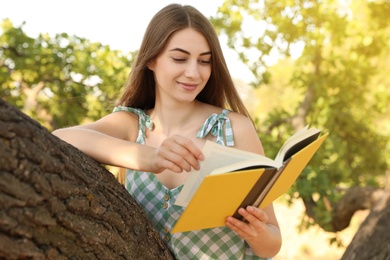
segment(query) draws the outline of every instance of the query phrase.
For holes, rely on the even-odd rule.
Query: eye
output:
[[[199,60],[198,62],[202,64],[211,64],[211,60]]]
[[[176,62],[184,62],[187,60],[184,58],[177,58],[173,57],[172,59]]]

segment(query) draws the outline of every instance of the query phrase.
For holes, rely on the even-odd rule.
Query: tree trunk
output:
[[[361,225],[350,244],[347,248],[342,257],[342,260],[347,260],[351,259],[358,260],[364,260],[368,259],[373,260],[386,260],[390,259],[390,233],[389,229],[390,215],[390,198],[389,194],[384,194],[381,191],[378,195],[378,200],[374,207],[371,209],[370,213]]]
[[[114,176],[98,163],[75,148],[57,138],[36,122],[1,99],[0,101],[0,259],[174,259],[171,255],[143,211]]]

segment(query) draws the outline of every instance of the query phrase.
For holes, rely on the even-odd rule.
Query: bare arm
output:
[[[53,131],[53,134],[72,145],[76,147],[99,162],[105,164],[138,170],[147,171],[158,173],[165,169],[169,169],[175,172],[180,172],[184,170],[189,171],[191,167],[195,168],[199,167],[198,159],[202,159],[201,151],[189,140],[179,136],[174,136],[168,139],[159,147],[152,147],[135,143],[138,132],[138,117],[128,112],[118,112],[109,115],[93,123],[89,124],[60,129]]]
[[[281,235],[278,222],[272,204],[263,209],[261,209],[254,207],[248,207],[245,209],[240,209],[239,212],[248,222],[241,221],[232,217],[228,217],[226,224],[233,230],[243,239],[247,242],[255,254],[262,257],[273,257],[278,253],[281,247],[282,241]],[[236,114],[229,115],[233,128],[236,148],[265,155],[261,142],[258,137],[252,122],[248,119]]]

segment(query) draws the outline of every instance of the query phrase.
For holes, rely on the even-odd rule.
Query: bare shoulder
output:
[[[235,135],[241,136],[244,135],[248,135],[253,138],[253,136],[257,136],[256,130],[254,125],[251,119],[239,113],[233,112],[229,112],[228,116],[231,122],[233,130]]]
[[[259,138],[254,124],[251,119],[244,115],[236,112],[230,111],[227,116],[230,120],[233,132],[234,138],[234,143],[235,148],[260,154],[264,155],[263,147]],[[211,115],[213,113],[217,114],[221,114],[223,110],[222,108],[214,106],[207,104],[201,103],[201,106],[204,112],[204,117]]]
[[[97,131],[114,137],[126,140],[133,141],[137,138],[139,125],[139,120],[138,115],[130,112],[124,111],[120,111],[111,113],[96,121],[92,123],[82,126],[85,128]]]
[[[233,122],[237,124],[244,124],[243,127],[245,127],[245,128],[249,126],[255,130],[254,126],[251,119],[244,115],[236,112],[231,111],[228,115],[229,119]]]
[[[229,119],[230,119],[234,135],[235,148],[257,153],[264,154],[263,148],[257,132],[254,124],[252,120],[244,115],[234,112],[230,112],[228,115]]]

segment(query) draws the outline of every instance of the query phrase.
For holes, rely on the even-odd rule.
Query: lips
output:
[[[188,91],[192,91],[196,90],[199,85],[200,84],[188,83],[183,83],[179,82],[179,84],[184,90]]]

